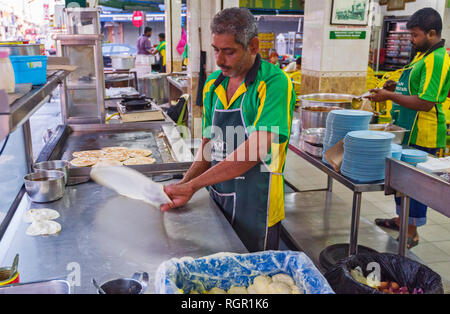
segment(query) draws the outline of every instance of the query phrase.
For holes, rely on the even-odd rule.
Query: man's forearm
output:
[[[417,95],[412,95],[410,96],[392,92],[390,96],[390,100],[406,108],[411,109],[418,111],[428,111],[432,109],[434,105],[434,103],[424,100],[420,99]]]
[[[211,141],[208,139],[203,137],[202,143],[199,150],[198,150],[193,163],[187,172],[184,176],[180,183],[185,183],[190,181],[197,177],[206,171],[211,167],[211,163],[209,160],[210,153],[207,149],[207,144]]]
[[[261,159],[265,157],[270,148],[271,143],[273,139],[273,134],[266,132],[255,132],[231,154],[227,156],[227,158],[209,169],[199,176],[192,180],[189,181],[196,192],[198,189],[215,184],[233,179],[245,173],[256,165],[260,163]],[[257,155],[255,160],[251,160],[251,150],[256,148]],[[258,135],[262,136],[263,140],[259,140]]]

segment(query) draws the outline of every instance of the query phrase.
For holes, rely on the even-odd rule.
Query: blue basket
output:
[[[284,273],[292,277],[298,287],[308,294],[334,294],[334,292],[324,277],[307,256],[303,252],[287,251],[266,251],[246,254],[221,253],[195,259],[186,257],[180,259],[174,258],[163,263],[158,267],[155,277],[155,293],[166,294],[177,294],[188,293],[193,290],[201,293],[216,287],[227,290],[233,285],[247,287],[252,283],[254,278],[260,275],[272,276],[280,273]]]
[[[41,85],[47,83],[47,56],[33,55],[28,55],[24,56],[9,56],[14,70],[15,82],[16,84],[27,83],[32,83],[32,85]]]

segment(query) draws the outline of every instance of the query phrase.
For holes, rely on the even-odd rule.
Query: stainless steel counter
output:
[[[246,249],[216,205],[210,201],[208,193],[205,189],[200,190],[184,208],[163,213],[158,209],[140,201],[130,199],[118,195],[114,192],[92,182],[67,187],[64,197],[57,201],[45,204],[26,203],[17,210],[16,215],[20,220],[14,230],[10,230],[12,241],[3,259],[2,264],[8,265],[17,252],[20,256],[19,269],[21,283],[56,278],[72,279],[71,274],[79,269],[80,285],[72,288],[73,293],[97,293],[91,282],[93,277],[100,283],[119,277],[128,277],[137,271],[147,271],[150,276],[150,283],[146,293],[154,292],[154,277],[156,269],[162,262],[174,257],[192,256],[198,257],[220,252],[229,252],[246,253]],[[62,230],[57,236],[33,237],[25,235],[28,224],[21,219],[24,212],[30,208],[44,208],[56,209],[62,216],[56,220],[61,224]]]

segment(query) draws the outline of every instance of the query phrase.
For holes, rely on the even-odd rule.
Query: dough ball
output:
[[[286,274],[283,274],[282,273],[272,276],[272,281],[275,282],[281,282],[286,284],[289,286],[291,286],[295,284],[293,278]]]
[[[267,293],[270,294],[291,294],[291,290],[290,286],[282,282],[273,282],[267,286]]]
[[[229,290],[228,289],[228,294],[248,294],[247,288],[245,287],[243,287],[231,286]]]
[[[26,233],[26,234],[31,236],[48,235],[52,235],[57,233],[61,231],[61,226],[59,223],[49,220],[46,220],[42,221],[33,221],[33,223],[27,228]]]
[[[215,287],[213,288],[207,292],[209,293],[207,294],[226,294],[226,291],[222,289]]]
[[[257,294],[255,287],[252,283],[247,289],[248,294]]]
[[[268,276],[266,275],[256,276],[253,282],[253,284],[255,288],[257,294],[264,294],[268,293],[267,290],[268,286],[272,283],[272,279]]]
[[[303,292],[298,286],[294,285],[292,285],[291,288],[291,294],[303,294]]]
[[[23,218],[26,223],[31,223],[34,221],[52,220],[60,217],[59,213],[56,210],[44,208],[40,208],[42,209],[31,209],[24,214]]]

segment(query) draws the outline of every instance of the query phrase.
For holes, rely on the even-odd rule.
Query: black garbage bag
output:
[[[350,271],[359,266],[365,277],[374,269],[369,267],[375,265],[369,263],[378,263],[381,277],[379,281],[393,281],[399,284],[401,287],[406,286],[411,294],[415,290],[422,289],[424,294],[443,294],[443,289],[441,277],[435,272],[428,267],[420,263],[409,258],[394,254],[386,253],[364,253],[350,256],[341,260],[330,268],[324,275],[330,285],[337,294],[382,294],[384,293],[359,282],[352,277]]]

